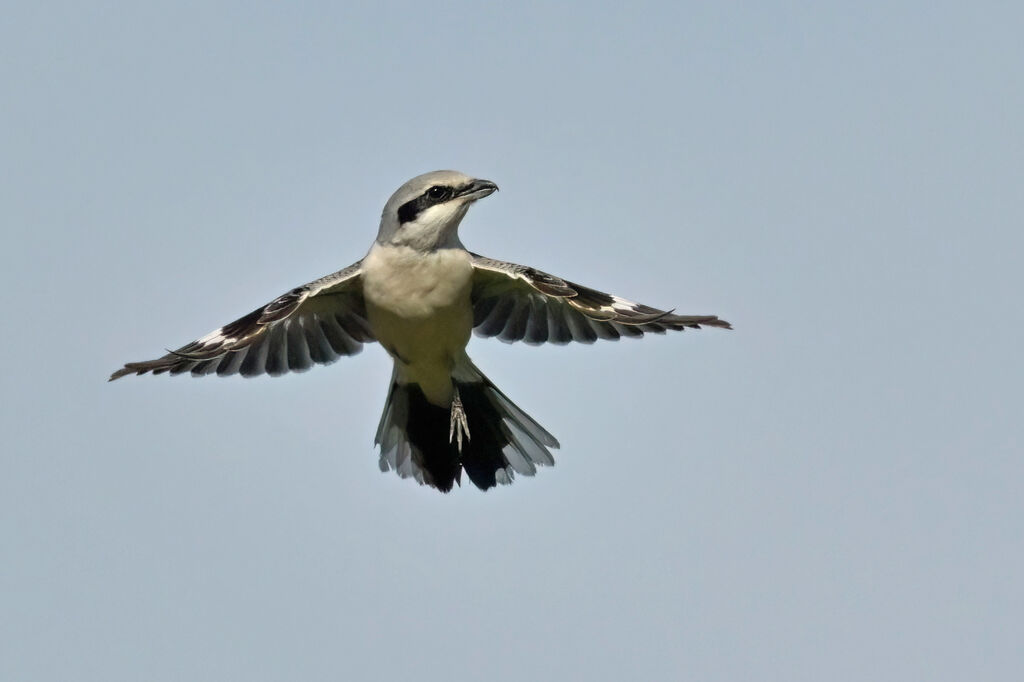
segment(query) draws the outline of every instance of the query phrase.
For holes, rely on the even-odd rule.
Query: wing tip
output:
[[[733,328],[730,322],[713,315],[701,315],[679,316],[668,314],[656,320],[655,323],[661,323],[669,325],[669,329],[674,329],[678,330],[687,328],[694,329],[700,329],[705,326],[726,329],[731,331]]]
[[[141,374],[145,372],[145,370],[140,371],[140,368],[133,366],[137,363],[127,363],[124,367],[112,373],[108,379],[108,383],[128,375],[133,374]]]
[[[723,319],[719,319],[717,316],[713,316],[707,321],[701,323],[709,326],[730,330],[734,329],[731,323]]]

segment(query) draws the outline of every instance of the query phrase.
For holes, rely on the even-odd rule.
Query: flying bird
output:
[[[556,439],[495,386],[468,357],[466,349],[471,333],[508,342],[568,344],[704,327],[732,328],[714,315],[678,315],[588,288],[532,268],[484,257],[466,250],[457,231],[471,204],[497,191],[495,183],[451,171],[435,171],[413,178],[399,188],[385,204],[376,240],[362,261],[290,291],[245,316],[155,360],[128,363],[110,376],[111,381],[130,374],[279,376],[358,353],[366,343],[379,342],[393,359],[392,381],[374,442],[380,446],[380,467],[448,493],[464,474],[483,491],[555,462],[549,449],[560,447]]]

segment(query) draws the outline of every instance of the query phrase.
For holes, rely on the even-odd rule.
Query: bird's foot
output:
[[[449,442],[457,441],[457,446],[460,453],[462,448],[463,435],[468,442],[470,435],[467,417],[457,389],[456,387],[451,406],[451,410]]]

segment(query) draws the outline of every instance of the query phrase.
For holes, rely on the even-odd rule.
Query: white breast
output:
[[[431,402],[443,403],[450,395],[450,372],[457,359],[463,355],[472,328],[471,283],[473,270],[470,255],[464,249],[441,249],[425,253],[407,247],[375,244],[362,263],[363,285],[369,323],[379,341],[398,360],[401,379],[421,385]]]
[[[383,246],[375,244],[362,262],[364,295],[368,303],[387,310],[403,318],[422,318],[434,316],[438,310],[460,302],[469,303],[469,288],[473,270],[470,255],[463,249],[441,249],[425,253],[403,246]]]

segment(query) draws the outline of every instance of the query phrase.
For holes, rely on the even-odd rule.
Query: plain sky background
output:
[[[8,3],[0,29],[1,283],[6,364],[0,384],[0,679],[5,681],[690,679],[694,680],[1014,680],[1024,667],[1022,384],[1024,15],[1018,3],[208,3]],[[485,494],[467,486],[447,496],[379,471],[372,441],[391,370],[380,347],[298,376],[254,379],[131,378],[105,383],[123,361],[148,359],[246,313],[284,291],[360,259],[373,239],[384,200],[410,176],[443,167],[495,180],[503,190],[472,208],[461,233],[469,248],[681,313],[717,313],[736,327],[593,345],[539,348],[475,339],[469,352],[500,387],[562,440],[555,467]]]

